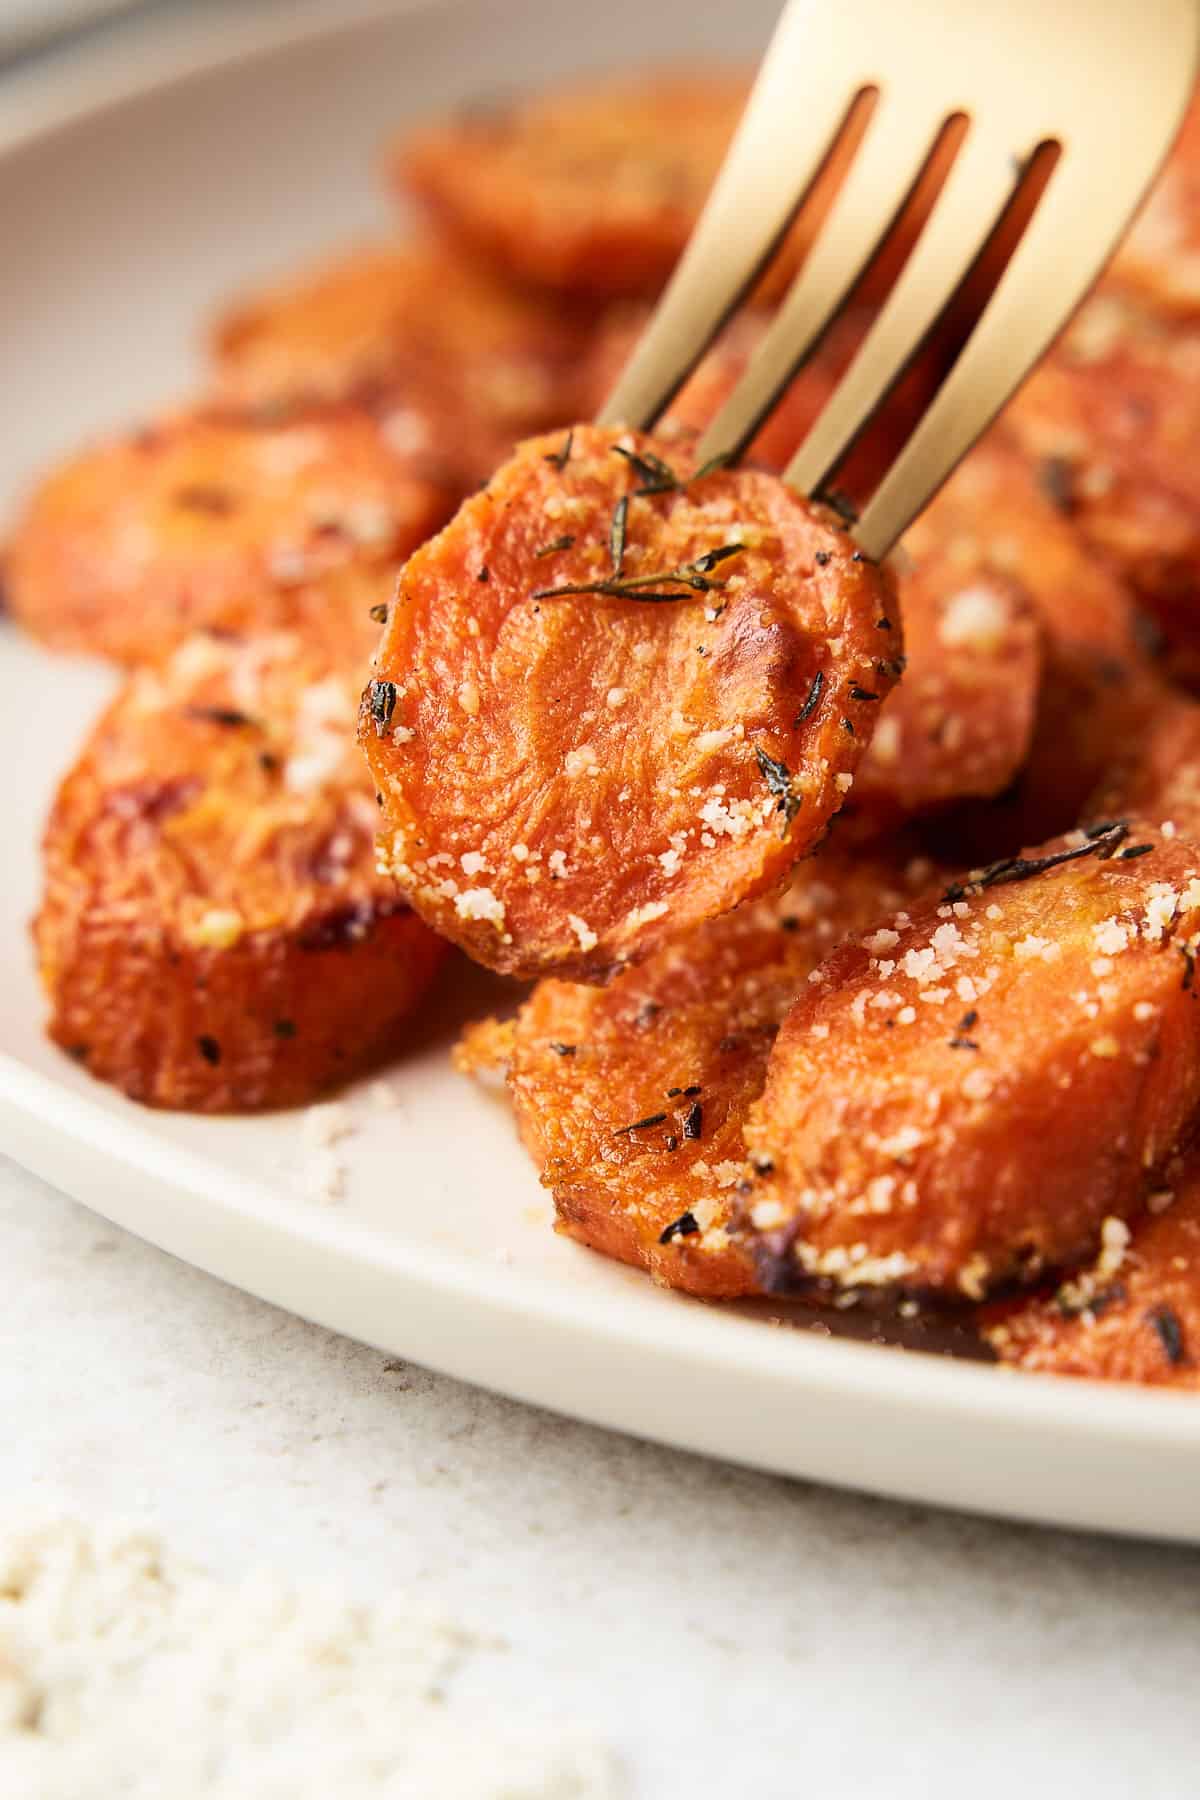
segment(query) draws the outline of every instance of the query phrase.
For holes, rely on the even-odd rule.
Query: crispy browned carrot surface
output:
[[[400,139],[388,160],[394,181],[422,202],[438,225],[518,278],[569,292],[608,296],[652,295],[661,287],[689,237],[745,102],[750,84],[740,73],[682,74],[655,78],[617,78],[540,95],[506,106],[474,110]]]
[[[665,282],[691,234],[749,96],[750,78],[742,73],[675,67],[637,76],[619,74],[504,103],[475,108],[398,139],[387,155],[388,177],[405,195],[417,197],[439,229],[518,280],[583,297],[652,298]],[[853,134],[843,140],[817,176],[759,293],[776,298],[811,246],[853,155]],[[861,292],[875,295],[891,281],[923,222],[940,176],[934,169],[918,184],[887,247],[868,273]]]
[[[934,503],[910,535],[897,577],[907,665],[904,677],[886,704],[855,784],[845,821],[859,833],[878,835],[903,820],[938,811],[953,802],[996,795],[1010,788],[1026,763],[1035,727],[1044,656],[1039,611],[997,538],[987,529],[963,531],[961,503],[953,483]]]
[[[593,328],[557,304],[507,286],[472,261],[439,245],[395,243],[364,247],[294,276],[236,304],[217,321],[212,336],[219,399],[229,406],[260,411],[358,396],[368,398],[387,439],[435,471],[445,471],[464,492],[488,477],[519,439],[577,415],[578,359]]]
[[[1095,1261],[1062,1282],[1052,1297],[994,1306],[985,1316],[984,1333],[1002,1362],[1035,1371],[1189,1389],[1200,1387],[1200,1167],[1193,1152],[1165,1172],[1162,1184],[1148,1196],[1147,1210],[1129,1225],[1115,1218],[1105,1224],[1101,1251]]]
[[[45,891],[34,929],[52,1036],[99,1078],[150,1105],[208,1111],[239,1111],[301,1103],[392,1054],[445,949],[374,871],[374,800],[352,738],[359,675],[334,666],[293,635],[275,633],[244,643],[193,637],[160,670],[136,672],[92,731],[58,793],[45,835]]]
[[[1193,101],[1168,162],[1106,275],[1106,286],[1127,291],[1150,306],[1170,316],[1196,318],[1200,313],[1200,100]]]
[[[783,896],[747,906],[668,946],[602,989],[550,979],[539,984],[502,1045],[519,1129],[555,1200],[562,1231],[597,1250],[645,1268],[663,1283],[712,1297],[760,1291],[752,1262],[727,1233],[731,1204],[751,1178],[742,1132],[749,1106],[760,1092],[774,1035],[807,975],[842,937],[899,906],[934,875],[927,859],[905,857],[900,843],[887,856],[823,854],[803,864]]]
[[[8,596],[17,620],[50,646],[137,664],[167,654],[189,631],[294,629],[356,641],[365,658],[378,631],[369,620],[370,607],[386,601],[399,564],[447,515],[454,500],[446,486],[428,475],[409,451],[395,449],[366,410],[345,406],[309,411],[272,424],[207,413],[176,414],[132,436],[86,451],[53,474],[35,491],[10,540],[6,565]]]
[[[1200,1012],[1192,971],[1200,924],[1200,849],[1133,820],[1053,842],[1025,859],[993,867],[834,953],[784,1023],[746,1137],[766,1173],[740,1213],[763,1280],[778,1287],[823,1278],[842,1285],[876,1284],[981,1297],[993,1285],[1082,1259],[1094,1248],[1103,1219],[1135,1216],[1200,1100]]]
[[[1200,632],[1193,597],[1200,580],[1200,463],[1196,455],[1196,393],[1200,378],[1200,326],[1165,327],[1132,310],[1112,295],[1102,294],[1089,301],[1057,348],[1012,403],[1005,418],[1027,451],[1037,460],[1043,482],[1089,546],[1128,582],[1164,635],[1178,676],[1194,683],[1200,673]]]
[[[1144,731],[1168,697],[1139,637],[1137,610],[1127,587],[1087,546],[1056,498],[1055,470],[1030,464],[1003,434],[993,433],[975,449],[906,539],[920,571],[922,555],[931,555],[942,568],[977,561],[1006,573],[1027,594],[1035,610],[1041,643],[1040,674],[1032,734],[1022,766],[995,804],[961,806],[948,821],[940,851],[949,860],[987,859],[1055,834],[1097,814],[1087,809],[1108,769]],[[920,650],[914,649],[913,668],[920,667]]]
[[[773,887],[818,838],[849,790],[879,709],[900,669],[892,589],[880,571],[856,554],[841,522],[757,471],[699,473],[688,456],[667,467],[651,438],[581,427],[530,442],[405,569],[363,705],[361,738],[383,802],[382,858],[422,916],[479,960],[504,972],[601,980],[707,919]]]
[[[1094,810],[1101,815],[1135,814],[1157,820],[1167,836],[1182,835],[1194,841],[1200,840],[1200,705],[1183,695],[1168,694],[1142,731],[1117,746],[1109,769],[1094,798]]]

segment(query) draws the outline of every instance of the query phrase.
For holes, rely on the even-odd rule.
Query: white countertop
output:
[[[401,1364],[284,1315],[142,1245],[0,1158],[0,1413],[6,1425],[1,1466],[6,1502],[151,1523],[181,1551],[231,1575],[262,1563],[295,1575],[321,1573],[365,1598],[392,1587],[506,1645],[473,1659],[449,1703],[483,1691],[522,1711],[586,1726],[625,1755],[639,1800],[746,1794],[769,1800],[811,1793],[823,1800],[1028,1794],[1173,1800],[1195,1794],[1195,1697],[1200,1681],[1200,1555],[991,1523],[822,1490],[733,1469],[576,1425]]]

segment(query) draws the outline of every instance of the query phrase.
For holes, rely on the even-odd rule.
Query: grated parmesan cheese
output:
[[[599,940],[595,931],[582,918],[575,914],[568,914],[568,922],[575,934],[581,950],[586,953],[593,949]]]
[[[454,1700],[449,1687],[470,1656],[492,1647],[451,1622],[426,1615],[399,1596],[359,1606],[311,1577],[295,1585],[261,1573],[225,1584],[185,1561],[146,1532],[57,1522],[0,1531],[0,1793],[18,1800],[271,1800],[615,1800],[628,1790],[608,1750],[555,1724],[515,1723],[486,1702]]]
[[[982,655],[994,654],[1003,644],[1009,621],[1008,610],[1002,597],[993,589],[980,583],[961,591],[948,602],[939,625],[939,638],[946,648],[965,648]]]
[[[595,751],[591,745],[584,745],[566,753],[564,760],[564,769],[568,779],[574,779],[582,775],[596,772],[599,766]]]
[[[455,897],[455,911],[463,919],[488,921],[499,927],[503,926],[505,915],[505,905],[487,886],[467,889]]]
[[[245,930],[245,921],[241,913],[233,909],[209,908],[194,925],[186,930],[187,941],[199,948],[228,949],[233,947],[241,938]]]

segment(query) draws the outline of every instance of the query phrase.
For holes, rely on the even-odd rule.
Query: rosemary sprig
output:
[[[565,551],[571,548],[576,541],[574,536],[570,534],[564,534],[539,548],[534,553],[535,559],[539,560]]]
[[[535,591],[533,598],[539,600],[574,595],[592,594],[660,603],[688,599],[691,593],[709,593],[723,588],[723,580],[713,577],[711,571],[729,558],[741,552],[745,546],[738,543],[718,547],[672,569],[631,576],[611,576],[591,582],[572,583]],[[662,584],[677,583],[686,591],[666,591]]]
[[[1058,867],[1091,856],[1103,861],[1112,856],[1128,832],[1128,822],[1116,820],[1089,829],[1085,834],[1085,842],[1078,846],[1036,858],[1009,857],[972,872],[962,881],[952,883],[942,895],[944,901],[953,902],[963,899],[967,894],[1026,880]]]
[[[721,452],[711,458],[684,480],[662,459],[648,451],[634,452],[620,446],[614,446],[614,453],[628,461],[641,478],[643,485],[634,491],[634,497],[640,497],[683,489],[700,480],[729,466],[733,460],[729,452]]]
[[[544,460],[561,471],[564,470],[570,458],[573,446],[573,429],[568,432],[559,451],[545,456]]]
[[[613,446],[613,453],[625,459],[641,479],[643,485],[634,490],[634,498],[679,490],[683,486],[674,470],[662,459],[650,452],[637,453],[620,446]]]

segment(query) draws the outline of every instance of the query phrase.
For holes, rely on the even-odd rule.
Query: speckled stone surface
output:
[[[1200,1554],[972,1520],[755,1475],[579,1426],[398,1363],[287,1316],[146,1247],[0,1158],[0,1415],[6,1421],[0,1467],[6,1503],[141,1520],[220,1572],[262,1565],[323,1576],[364,1597],[391,1586],[503,1644],[472,1658],[449,1704],[483,1694],[529,1714],[587,1727],[622,1751],[637,1797],[821,1795],[822,1800],[1028,1793],[1171,1800],[1195,1794],[1195,1696],[1200,1680]]]

